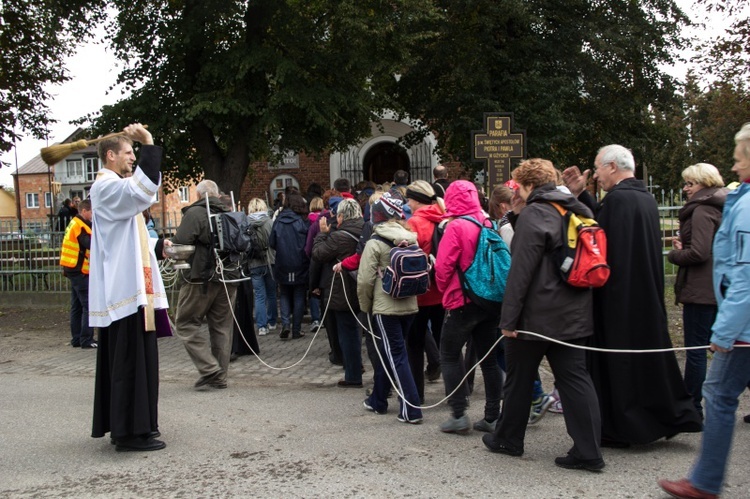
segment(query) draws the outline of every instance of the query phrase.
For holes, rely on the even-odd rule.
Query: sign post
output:
[[[484,113],[484,129],[472,132],[473,145],[472,156],[473,161],[485,161],[487,174],[486,179],[488,183],[490,195],[494,188],[510,179],[511,165],[526,157],[526,137],[525,130],[514,130],[513,113]]]

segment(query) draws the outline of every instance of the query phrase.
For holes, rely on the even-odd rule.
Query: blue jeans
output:
[[[735,427],[735,414],[739,403],[738,399],[750,382],[750,348],[736,348],[726,353],[719,352],[715,353],[703,386],[703,394],[705,401],[705,420],[700,453],[689,476],[690,484],[699,489],[714,494],[719,494],[723,482]]]
[[[310,313],[312,322],[320,322],[321,316],[321,305],[320,298],[315,296],[310,296]]]
[[[345,380],[349,382],[358,383],[362,383],[362,355],[361,357],[362,343],[357,318],[348,311],[334,311],[338,332],[338,338],[342,354],[345,372]]]
[[[283,329],[288,329],[291,323],[292,334],[295,336],[299,335],[301,331],[301,325],[305,307],[305,301],[307,285],[301,284],[299,285],[280,285],[281,311],[281,320]],[[291,318],[289,314],[293,314]]]
[[[88,316],[89,307],[88,303],[89,281],[89,276],[84,274],[69,276],[71,284],[71,307],[70,314],[71,336],[72,337],[71,344],[74,346],[87,346],[94,342],[93,333],[93,328],[89,327]]]
[[[705,346],[710,344],[711,328],[716,319],[717,311],[717,305],[692,304],[688,303],[683,305],[684,342],[686,347],[699,346]],[[703,417],[702,400],[702,387],[706,377],[707,361],[707,350],[687,350],[684,377],[686,387],[693,400],[694,406]]]
[[[259,329],[267,327],[269,323],[275,325],[277,319],[276,286],[272,272],[267,265],[250,269],[254,294],[254,299],[255,321]]]

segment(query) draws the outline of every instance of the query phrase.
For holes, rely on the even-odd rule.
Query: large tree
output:
[[[681,46],[680,27],[688,21],[672,0],[571,0],[509,0],[502,2],[487,0],[443,0],[438,2],[446,14],[432,29],[441,35],[429,41],[419,60],[397,83],[402,114],[420,117],[425,126],[438,132],[442,157],[468,161],[470,154],[470,131],[481,128],[483,112],[498,111],[514,112],[517,127],[526,129],[529,155],[548,157],[562,166],[578,163],[590,165],[598,147],[607,143],[618,142],[634,149],[640,162],[647,158],[650,149],[663,140],[654,124],[652,111],[655,107],[668,106],[675,97],[676,82],[659,69],[673,60],[673,49]]]
[[[37,138],[46,138],[48,127],[53,121],[48,114],[49,85],[60,84],[70,79],[63,63],[64,58],[74,52],[77,43],[91,36],[91,25],[101,19],[102,12],[94,2],[79,0],[1,0],[0,5],[0,152],[8,152],[26,131]]]
[[[431,35],[421,27],[438,14],[429,0],[232,0],[217,2],[198,0],[173,0],[165,3],[148,0],[110,0],[119,13],[110,31],[111,41],[127,66],[118,79],[132,90],[131,96],[105,109],[96,120],[97,131],[114,130],[133,120],[149,124],[158,141],[165,145],[167,167],[173,171],[174,177],[189,178],[204,174],[226,191],[238,191],[253,161],[264,160],[283,150],[314,152],[344,148],[370,132],[370,124],[389,103],[383,85],[412,60],[417,43]]]

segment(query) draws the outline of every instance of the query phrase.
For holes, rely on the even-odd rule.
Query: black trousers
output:
[[[596,392],[586,366],[584,351],[550,342],[506,338],[505,352],[507,367],[507,376],[504,388],[505,397],[502,415],[494,434],[495,441],[523,451],[525,434],[531,404],[533,383],[537,375],[538,367],[543,357],[547,358],[555,378],[555,385],[560,395],[562,404],[565,409],[563,413],[567,431],[574,443],[569,453],[580,459],[601,459],[600,443],[601,437],[601,419]],[[569,343],[584,344],[584,339],[567,341]]]
[[[110,432],[110,437],[118,439],[142,435],[158,430],[158,410],[159,368],[157,338],[156,332],[145,332],[143,307],[137,313],[114,322],[109,327],[100,329],[97,353],[97,366],[95,382],[94,411],[92,437],[99,438]]]
[[[433,329],[433,334],[440,339],[445,312],[441,304],[436,305],[419,307],[419,310],[409,331],[407,336],[406,343],[408,358],[413,377],[421,400],[424,400],[424,361],[425,349],[427,342],[427,335],[431,333],[427,323],[430,323]]]

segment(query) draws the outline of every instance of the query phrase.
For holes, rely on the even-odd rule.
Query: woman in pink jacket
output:
[[[497,340],[500,310],[489,312],[474,303],[463,293],[459,279],[458,269],[465,271],[474,259],[480,228],[471,221],[454,217],[469,216],[489,227],[491,223],[482,211],[476,187],[471,182],[459,180],[451,183],[446,192],[446,217],[453,218],[447,225],[438,250],[435,275],[437,287],[443,294],[442,302],[445,312],[440,348],[441,352],[441,365],[446,395],[458,389],[448,400],[453,415],[439,426],[442,432],[466,434],[471,427],[466,411],[468,393],[466,383],[461,383],[465,370],[462,360],[462,349],[470,338],[479,358],[483,358]],[[499,415],[502,386],[502,376],[495,355],[488,355],[481,364],[486,396],[484,418],[473,426],[480,431],[493,431]]]

